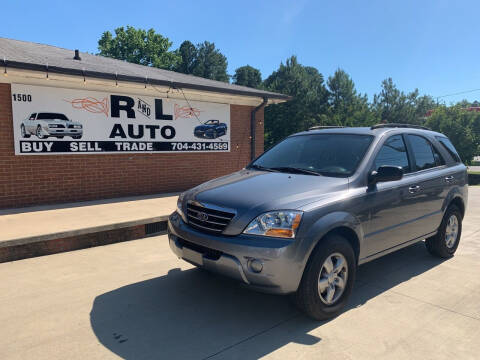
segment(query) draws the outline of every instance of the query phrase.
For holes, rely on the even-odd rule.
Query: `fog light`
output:
[[[261,261],[256,259],[253,259],[249,260],[249,266],[252,271],[256,273],[260,273],[263,269],[263,265]]]

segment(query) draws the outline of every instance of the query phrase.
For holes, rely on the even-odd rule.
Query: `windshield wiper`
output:
[[[254,169],[263,171],[278,172],[278,170],[271,168],[261,166],[256,164],[253,164],[249,166],[248,169]]]
[[[283,172],[293,172],[303,174],[318,176],[321,176],[321,174],[315,171],[301,168],[293,167],[273,167],[271,169]]]

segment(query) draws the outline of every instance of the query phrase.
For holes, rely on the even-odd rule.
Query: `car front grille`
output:
[[[226,212],[213,209],[201,206],[196,205],[189,203],[187,206],[187,216],[189,225],[199,230],[207,232],[216,233],[221,233],[227,227],[231,220],[235,215],[234,213]]]

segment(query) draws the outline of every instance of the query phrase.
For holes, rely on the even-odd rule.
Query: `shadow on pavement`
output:
[[[243,359],[259,358],[291,342],[312,345],[322,340],[307,333],[324,323],[310,320],[296,310],[287,297],[270,295],[253,292],[230,280],[198,269],[181,270],[177,268],[169,271],[168,275],[125,286],[98,296],[94,301],[91,313],[91,326],[100,343],[117,355],[126,359],[201,359],[208,358],[241,343],[247,342],[251,338],[295,319],[295,330],[282,332],[281,336],[267,337],[268,341],[257,342],[255,346],[239,356]],[[385,291],[440,264],[441,260],[431,257],[426,251],[422,242],[359,267],[357,280],[349,306],[345,312],[361,305]]]

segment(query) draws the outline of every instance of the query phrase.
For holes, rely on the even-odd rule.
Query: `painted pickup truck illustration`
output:
[[[214,139],[227,134],[227,125],[224,123],[222,123],[218,120],[211,120],[207,121],[201,125],[195,127],[194,132],[194,136],[200,138],[205,138]]]
[[[20,124],[22,138],[28,138],[32,135],[34,135],[40,139],[44,139],[50,136],[61,139],[65,136],[69,136],[75,139],[80,139],[83,134],[83,127],[79,122],[75,122],[67,118],[64,114],[48,112],[41,112],[37,113],[33,113],[25,120]]]

